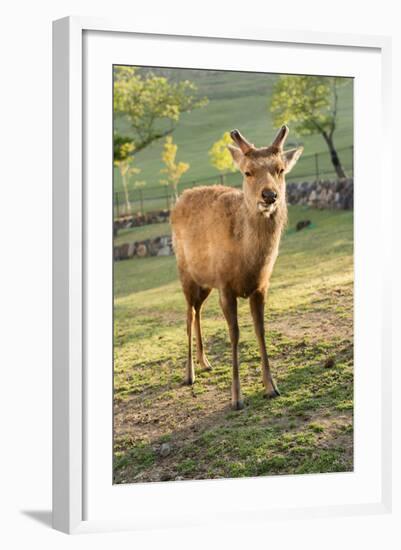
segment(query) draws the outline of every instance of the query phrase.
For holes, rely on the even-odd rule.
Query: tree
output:
[[[232,144],[232,140],[229,132],[225,132],[221,138],[214,143],[209,151],[209,155],[211,164],[221,172],[231,171],[232,172],[236,171],[236,167],[227,145]]]
[[[178,183],[183,174],[188,170],[190,165],[187,163],[182,162],[176,163],[176,157],[178,146],[173,143],[172,136],[167,136],[163,149],[162,156],[162,160],[165,164],[165,168],[161,169],[160,172],[166,174],[166,179],[159,180],[162,184],[171,185],[176,200],[178,197]]]
[[[114,165],[118,167],[120,173],[124,191],[125,198],[126,212],[127,214],[131,214],[131,206],[129,198],[129,192],[128,185],[130,177],[131,176],[140,172],[140,169],[134,166],[134,159],[133,152],[135,151],[135,147],[130,138],[114,134]]]
[[[203,106],[207,103],[207,99],[196,97],[197,88],[193,83],[186,80],[173,83],[163,76],[157,76],[151,72],[144,74],[134,67],[116,66],[114,70],[114,113],[116,117],[123,117],[129,125],[129,133],[132,134],[131,140],[137,153],[155,141],[172,133],[181,114]]]
[[[338,177],[343,180],[346,176],[334,144],[333,135],[337,125],[338,88],[344,81],[344,79],[333,77],[307,76],[281,76],[275,84],[271,101],[271,110],[273,114],[273,121],[275,126],[293,123],[296,134],[303,136],[320,133],[326,143],[329,150],[333,166]]]

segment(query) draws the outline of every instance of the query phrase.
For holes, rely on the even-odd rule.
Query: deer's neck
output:
[[[251,210],[244,200],[242,217],[243,231],[243,242],[244,250],[248,257],[253,257],[255,262],[261,266],[276,258],[281,235],[287,221],[287,207],[284,196],[272,214],[267,219],[259,212]]]

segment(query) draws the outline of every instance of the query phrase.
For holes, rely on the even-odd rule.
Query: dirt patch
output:
[[[352,411],[347,410],[352,394],[352,315],[338,316],[338,309],[350,310],[352,305],[350,293],[345,292],[336,303],[336,312],[329,307],[272,319],[268,328],[280,337],[277,346],[279,353],[274,359],[275,371],[283,396],[272,402],[264,399],[260,366],[246,357],[247,349],[243,349],[244,361],[241,374],[246,406],[243,411],[233,412],[230,408],[230,368],[228,355],[226,368],[218,367],[215,371],[203,372],[197,368],[198,379],[193,387],[183,386],[179,381],[154,388],[148,387],[139,393],[116,401],[114,411],[115,447],[117,462],[115,479],[117,483],[225,477],[236,477],[236,471],[225,468],[219,461],[219,453],[233,467],[237,464],[247,464],[246,460],[238,461],[237,446],[242,457],[241,441],[235,442],[236,437],[250,438],[246,429],[255,438],[256,454],[255,462],[245,467],[243,475],[252,475],[257,468],[272,463],[272,468],[263,474],[289,473],[277,458],[290,454],[288,468],[296,468],[298,464],[313,464],[316,457],[326,456],[343,471],[352,469]],[[230,350],[223,334],[210,339],[211,357],[221,354],[220,346],[224,346],[226,353]],[[322,351],[324,341],[323,356],[315,366],[304,366],[309,356],[317,358]],[[279,439],[291,435],[288,449],[283,449]],[[248,346],[254,356],[258,355],[256,343]],[[184,375],[185,361],[185,357],[177,367]],[[337,360],[327,361],[333,351],[337,354]],[[295,375],[299,378],[299,384],[293,385],[292,380]]]

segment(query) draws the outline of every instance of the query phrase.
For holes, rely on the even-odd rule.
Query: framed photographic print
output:
[[[389,254],[382,236],[388,230],[384,207],[391,190],[385,151],[389,120],[389,39],[270,31],[209,32],[151,29],[84,18],[68,18],[54,22],[53,64],[54,126],[54,368],[54,457],[54,527],[67,532],[198,524],[210,521],[263,521],[267,517],[304,517],[322,513],[337,515],[384,512],[390,508],[390,367],[387,269]]]

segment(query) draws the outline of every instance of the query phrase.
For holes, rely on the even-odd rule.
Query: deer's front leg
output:
[[[250,305],[255,331],[259,346],[261,356],[263,379],[266,392],[266,397],[276,397],[280,394],[274,381],[271,374],[265,340],[264,315],[265,291],[255,291],[250,298]]]
[[[220,304],[228,324],[229,331],[232,349],[232,405],[233,409],[238,410],[242,409],[244,405],[242,399],[241,394],[239,374],[238,344],[239,340],[239,330],[237,316],[237,300],[231,291],[225,289],[220,291]]]
[[[188,304],[187,313],[187,325],[188,347],[188,352],[186,369],[185,384],[192,385],[195,380],[195,373],[193,360],[192,353],[192,335],[194,320],[194,309],[192,305]]]

